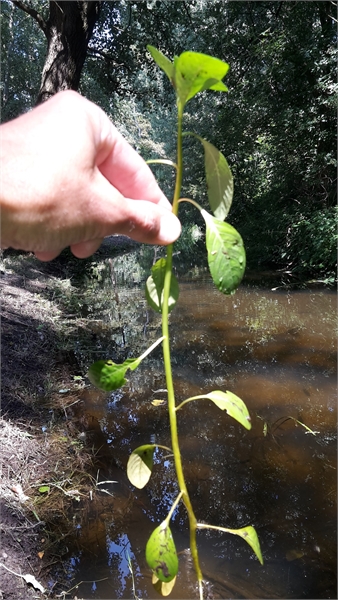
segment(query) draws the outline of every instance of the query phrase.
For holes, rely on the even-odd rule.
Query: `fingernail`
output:
[[[179,220],[175,215],[168,211],[168,214],[161,216],[160,226],[159,237],[163,244],[169,244],[173,242],[180,236],[181,232],[181,224]]]

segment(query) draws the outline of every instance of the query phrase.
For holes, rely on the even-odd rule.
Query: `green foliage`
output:
[[[337,259],[337,239],[338,211],[337,206],[323,210],[318,210],[293,222],[290,233],[291,241],[290,245],[293,251],[289,256],[289,260],[294,260],[293,254],[297,252],[298,258],[297,264],[294,265],[295,270],[300,273],[307,273],[311,275],[316,275],[320,274],[322,278],[329,277],[334,273]]]
[[[35,103],[40,83],[46,45],[45,37],[38,25],[29,15],[18,9],[8,0],[2,0],[1,5],[1,51],[0,55],[1,63],[1,123],[16,117],[30,109]],[[34,7],[43,13],[49,4],[44,0],[37,0]]]

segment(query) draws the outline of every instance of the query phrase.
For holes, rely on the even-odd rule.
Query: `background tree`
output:
[[[12,0],[13,4],[32,17],[36,22],[46,37],[47,41],[47,52],[42,74],[41,84],[37,99],[37,103],[43,102],[59,91],[67,89],[77,90],[79,85],[80,77],[87,51],[88,43],[99,15],[100,1],[65,1],[61,3],[54,0],[49,1],[49,13],[47,18],[30,4],[17,0]]]
[[[230,217],[245,239],[250,264],[285,269],[295,274],[316,276],[324,279],[335,272],[336,184],[336,5],[336,1],[263,1],[191,0],[187,2],[122,0],[118,2],[63,2],[59,4],[77,12],[79,20],[84,17],[83,6],[90,5],[92,20],[82,41],[81,60],[74,81],[81,93],[101,106],[112,118],[121,131],[145,158],[160,156],[174,157],[172,134],[176,117],[172,105],[172,91],[169,84],[154,65],[146,51],[146,43],[154,45],[171,58],[186,49],[213,54],[229,63],[228,95],[210,95],[211,108],[207,115],[198,97],[190,105],[186,120],[186,129],[196,129],[227,156],[235,177],[236,201]],[[2,3],[2,64],[3,121],[33,106],[37,95],[46,39],[38,17],[19,10],[8,0]],[[206,189],[201,167],[203,159],[197,142],[186,138],[185,147],[189,154],[185,172],[184,193],[195,197],[203,205]],[[64,77],[68,67],[61,63],[68,54],[60,52],[54,79],[50,77],[51,89],[70,84]],[[49,22],[53,2],[35,0],[34,8],[45,24]],[[172,176],[169,168],[155,167],[159,181],[170,197]],[[188,214],[184,229],[194,231],[195,213]],[[193,246],[186,236],[181,240],[182,252]],[[62,26],[60,10],[55,6],[59,20],[59,30]],[[32,8],[33,3],[25,0],[25,5]]]

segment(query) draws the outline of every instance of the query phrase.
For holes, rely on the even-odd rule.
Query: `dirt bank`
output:
[[[2,375],[0,433],[0,478],[1,540],[0,563],[0,600],[60,597],[60,589],[67,591],[66,577],[62,582],[62,557],[66,543],[65,538],[73,523],[69,522],[68,514],[74,514],[74,508],[80,508],[96,495],[95,476],[97,456],[87,432],[90,427],[86,420],[74,416],[74,407],[80,402],[81,394],[86,382],[72,350],[72,336],[76,335],[76,313],[69,315],[72,269],[84,268],[79,260],[77,267],[68,254],[50,263],[41,263],[32,255],[8,251],[1,258],[1,359]],[[106,242],[96,260],[100,260],[112,250],[120,252],[132,245],[129,240],[117,238]],[[60,573],[59,580],[51,579],[50,573]]]

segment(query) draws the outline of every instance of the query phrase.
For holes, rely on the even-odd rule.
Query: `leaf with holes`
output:
[[[189,51],[183,53],[178,57],[174,57],[174,65],[175,71],[174,75],[175,87],[178,98],[182,106],[199,92],[209,89],[217,91],[228,91],[228,89],[222,81],[229,69],[229,65],[221,60],[205,54]]]
[[[172,581],[177,574],[178,570],[178,559],[175,545],[170,528],[166,520],[165,519],[153,532],[148,540],[146,547],[146,560],[148,565],[159,580],[166,583]]]
[[[140,363],[140,359],[130,358],[118,365],[111,360],[106,361],[100,360],[91,365],[88,372],[88,378],[95,386],[107,392],[115,390],[127,383],[127,379],[125,377],[126,371],[136,369]]]
[[[192,98],[198,93],[208,89],[225,92],[229,90],[222,81],[229,69],[229,65],[223,61],[214,57],[205,54],[189,51],[183,52],[179,57],[175,56],[173,63],[155,47],[148,45],[147,48],[156,63],[165,72],[176,91],[177,97],[182,108],[183,108],[186,102]]]
[[[96,362],[90,366],[88,373],[88,377],[93,384],[104,391],[113,391],[123,386],[127,381],[125,375],[128,370],[132,371],[136,369],[144,358],[160,343],[163,341],[163,336],[157,340],[139,357],[135,359],[131,358],[126,359],[123,363],[117,364],[110,360],[106,361],[102,360]]]
[[[127,465],[127,475],[130,482],[139,489],[142,489],[148,482],[152,473],[153,463],[153,456],[156,446],[151,444],[143,445],[135,449],[130,456]]]
[[[201,212],[206,224],[206,244],[208,255],[208,261],[210,273],[215,284],[220,291],[225,294],[231,294],[236,290],[242,279],[245,271],[246,261],[245,251],[242,238],[235,228],[223,221],[218,220],[202,208]]]

